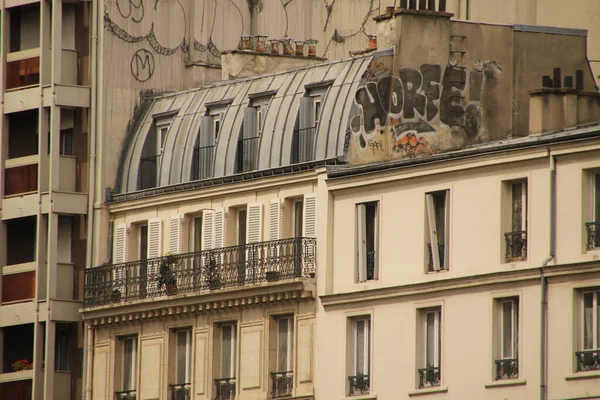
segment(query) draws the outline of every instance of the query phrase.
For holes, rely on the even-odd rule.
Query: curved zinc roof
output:
[[[355,92],[372,57],[365,56],[264,76],[224,82],[206,87],[160,95],[144,100],[145,113],[133,126],[121,160],[120,192],[124,193],[139,190],[140,159],[148,154],[144,147],[147,141],[155,141],[156,123],[166,116],[170,122],[156,170],[156,186],[165,186],[192,181],[192,164],[203,115],[208,115],[208,107],[218,104],[222,111],[220,132],[215,141],[214,154],[212,158],[212,177],[216,178],[234,174],[238,141],[241,136],[245,108],[251,106],[254,97],[261,93],[269,94],[262,132],[258,141],[258,154],[256,170],[265,170],[290,165],[292,161],[292,143],[301,100],[307,93],[306,84],[310,88],[322,84],[325,91],[319,123],[315,133],[312,160],[325,160],[344,156],[344,141]]]

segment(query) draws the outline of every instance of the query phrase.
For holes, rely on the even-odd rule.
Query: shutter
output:
[[[39,7],[38,9],[21,13],[20,40],[20,50],[26,50],[40,47],[40,20]]]
[[[250,203],[247,207],[246,239],[248,243],[255,243],[261,241],[262,225],[262,203]]]
[[[449,261],[450,243],[449,245],[450,237],[450,190],[446,190],[445,193],[445,216],[444,214],[445,219],[444,230],[445,228],[444,237],[444,263],[443,265],[445,270],[449,270]]]
[[[314,127],[313,104],[313,97],[301,97],[300,101],[299,118],[299,123],[300,129],[310,128]]]
[[[316,238],[316,194],[309,194],[304,196],[303,219],[303,237]]]
[[[256,137],[257,135],[256,129],[257,125],[257,109],[254,107],[244,107],[243,126],[243,137],[244,139]]]
[[[431,249],[431,254],[433,262],[433,269],[436,271],[440,269],[440,263],[438,247],[438,237],[436,229],[436,224],[435,209],[434,204],[433,195],[429,194],[426,194],[426,203],[428,223],[430,243]]]
[[[358,276],[357,280],[360,282],[366,280],[366,208],[365,204],[357,204],[357,242],[358,272]]]
[[[148,245],[147,258],[149,259],[159,257],[162,255],[161,249],[162,245],[162,220],[159,218],[154,218],[149,220],[148,221]]]
[[[75,50],[75,20],[76,6],[75,4],[63,3],[62,16],[62,49],[69,50]]]
[[[60,117],[60,130],[73,129],[74,127],[74,110],[62,109],[61,108]]]
[[[174,216],[170,216],[169,221],[169,234],[168,249],[169,253],[179,253],[181,244],[181,215],[176,215]]]
[[[214,145],[215,141],[214,132],[214,121],[213,116],[202,116],[200,124],[199,143],[199,147],[205,147]]]
[[[300,129],[298,133],[298,162],[305,162],[312,159],[314,135],[313,136],[314,131],[313,127],[314,123],[313,108],[313,97],[302,97],[300,103],[299,122]]]
[[[280,228],[281,212],[280,199],[274,199],[270,201],[269,208],[269,233],[268,240],[272,241],[280,239]]]
[[[266,105],[265,105],[258,107],[258,113],[260,114],[259,116],[260,126],[257,125],[258,129],[257,136],[259,136],[262,134],[265,124],[266,115],[267,109]]]
[[[214,231],[215,211],[211,210],[204,210],[202,213],[202,229],[201,236],[202,234],[201,242],[201,246],[202,251],[214,249]]]
[[[215,145],[214,121],[212,116],[202,116],[201,121],[201,125],[199,134],[198,147],[199,147],[198,154],[199,169],[198,173],[199,179],[204,179],[212,176],[213,156],[214,148],[210,147]]]
[[[257,139],[251,139],[257,137],[257,120],[256,122],[257,114],[257,110],[253,107],[246,107],[244,110],[243,133],[243,139],[244,139],[242,147],[242,169],[244,172],[254,170],[256,164],[255,160],[257,155]]]
[[[220,248],[225,247],[226,230],[225,217],[225,213],[224,209],[216,209],[214,216],[214,248]]]
[[[126,224],[117,224],[114,229],[113,244],[113,264],[117,264],[124,263],[127,257],[126,254]]]
[[[59,216],[58,223],[58,243],[57,262],[63,264],[69,264],[73,261],[71,260],[72,232],[72,217]]]

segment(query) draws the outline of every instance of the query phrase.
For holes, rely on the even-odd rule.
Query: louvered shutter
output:
[[[148,221],[148,245],[147,258],[149,259],[159,257],[162,255],[161,249],[162,247],[162,220],[159,218],[153,218]]]
[[[312,194],[304,195],[303,220],[303,237],[316,238],[316,195]]]
[[[181,215],[176,215],[174,216],[170,216],[169,221],[169,231],[168,252],[171,253],[179,253],[181,244]]]
[[[253,243],[260,242],[262,238],[262,203],[252,203],[247,205],[247,216],[246,233],[246,237],[247,243]]]
[[[59,216],[58,223],[58,243],[57,262],[64,264],[70,264],[72,261],[71,257],[72,237],[72,218],[64,216]]]
[[[225,213],[224,209],[215,209],[214,226],[214,248],[220,248],[225,247],[226,231]]]
[[[449,260],[450,246],[449,242],[450,238],[450,190],[445,190],[445,207],[444,212],[445,210],[444,216],[445,220],[444,229],[445,229],[444,236],[445,243],[444,244],[444,269],[449,270]]]
[[[62,49],[69,50],[75,50],[75,20],[76,6],[75,4],[63,3],[62,18]]]
[[[38,9],[21,13],[20,40],[20,49],[21,51],[40,47],[40,20],[39,7]]]
[[[126,224],[116,224],[114,229],[113,244],[113,264],[121,264],[125,262],[127,257],[126,250]],[[122,288],[124,285],[124,269],[118,265],[117,267],[113,269],[113,286],[116,288]]]
[[[210,146],[214,145],[215,140],[214,133],[214,123],[213,116],[202,116],[201,119],[199,138],[199,147],[203,147]]]
[[[302,97],[300,100],[299,123],[300,129],[298,133],[298,162],[304,162],[312,160],[314,137],[314,126],[313,103],[313,97]]]
[[[73,129],[74,127],[74,110],[62,109],[61,108],[60,117],[60,130]]]
[[[366,256],[367,252],[366,247],[366,209],[365,204],[358,204],[357,207],[357,239],[358,275],[357,280],[360,282],[366,280]]]
[[[268,238],[270,241],[279,240],[280,236],[280,232],[281,208],[279,199],[274,199],[270,201],[269,208],[269,233]]]
[[[433,268],[436,271],[440,269],[440,263],[438,247],[438,234],[436,230],[436,219],[434,202],[433,195],[429,194],[426,194],[426,203],[428,223],[429,235],[430,243],[429,243],[432,260]]]
[[[204,210],[202,213],[202,236],[201,241],[202,251],[210,250],[214,248],[214,230],[215,212],[212,210]]]
[[[255,169],[257,153],[257,145],[258,147],[257,139],[251,139],[257,137],[257,109],[253,107],[247,107],[244,109],[243,132],[243,138],[242,153],[242,167],[243,171],[250,171]]]

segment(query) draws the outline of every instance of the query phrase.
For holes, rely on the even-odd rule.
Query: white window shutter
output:
[[[366,208],[365,204],[358,204],[357,207],[357,250],[358,260],[358,281],[361,282],[366,280]]]
[[[316,238],[316,194],[308,194],[304,196],[303,219],[303,237]]]
[[[169,221],[169,232],[168,253],[179,253],[181,244],[181,215],[173,215],[175,216],[170,216]]]
[[[426,204],[428,223],[429,234],[431,250],[432,257],[433,263],[433,267],[436,271],[440,270],[440,263],[438,247],[438,234],[436,230],[436,222],[435,209],[434,204],[433,195],[429,194],[426,194]]]
[[[72,218],[65,216],[59,216],[58,223],[58,244],[57,261],[58,263],[69,264],[72,262],[71,254],[72,240]]]
[[[114,229],[113,244],[113,264],[118,264],[126,262],[126,224],[116,224]]]
[[[69,50],[75,50],[75,30],[76,8],[76,4],[63,3],[62,16],[62,49]]]
[[[272,241],[280,239],[281,212],[281,207],[279,199],[274,199],[270,201],[269,208],[269,231],[268,240]]]
[[[203,210],[202,215],[201,250],[210,250],[214,248],[214,232],[215,210]]]
[[[147,258],[149,259],[159,257],[162,255],[162,220],[159,218],[148,219],[148,245]]]
[[[226,230],[225,215],[225,209],[216,209],[214,216],[214,248],[220,248],[225,247]]]
[[[247,205],[247,212],[246,237],[247,243],[253,243],[260,242],[262,238],[262,203],[251,203]]]
[[[450,246],[449,242],[450,238],[450,190],[445,190],[445,207],[444,209],[445,213],[444,217],[445,219],[444,230],[445,228],[444,237],[445,242],[444,245],[444,256],[443,265],[445,270],[449,270],[449,260]]]

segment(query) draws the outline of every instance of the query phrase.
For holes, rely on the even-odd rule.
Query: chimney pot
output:
[[[266,40],[267,36],[263,35],[256,35],[254,36],[255,40],[255,51],[258,52],[265,52],[266,50]]]
[[[419,8],[420,10],[424,10],[426,9],[426,5],[427,1],[425,0],[419,0]]]
[[[279,54],[279,46],[280,40],[278,39],[270,39],[271,53],[274,54]]]
[[[583,70],[576,70],[576,90],[583,90],[584,88],[584,81]]]
[[[305,42],[308,46],[308,56],[311,57],[316,57],[316,45],[318,42],[317,40],[313,39],[309,39]]]
[[[296,48],[295,55],[299,56],[303,56],[304,54],[304,45],[307,43],[303,40],[297,40],[296,42],[295,40]]]
[[[439,12],[445,12],[446,10],[446,0],[439,0]]]
[[[389,14],[393,13],[394,11],[394,6],[386,6],[385,12]]]
[[[291,38],[284,38],[279,41],[282,43],[283,49],[283,54],[286,55],[292,55],[293,53],[293,48],[291,44],[292,40]]]
[[[240,39],[240,44],[239,48],[242,50],[251,50],[251,36],[241,36]]]
[[[409,0],[409,9],[411,9],[416,10],[417,8],[417,0]]]
[[[405,9],[407,8],[408,0],[400,0],[400,8]]]
[[[377,35],[371,34],[369,34],[368,37],[369,40],[368,45],[368,49],[377,49]]]
[[[561,69],[559,68],[554,68],[553,71],[553,87],[556,88],[560,88],[561,86],[562,79],[561,78]]]

